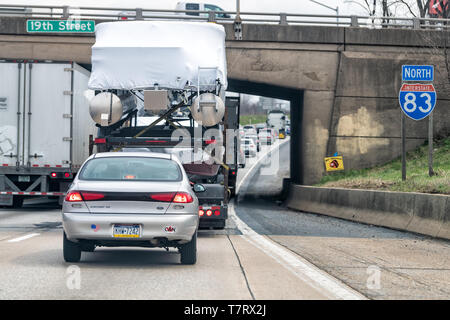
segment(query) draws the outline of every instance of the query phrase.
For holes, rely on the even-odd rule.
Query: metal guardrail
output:
[[[440,30],[450,28],[450,19],[382,17],[349,15],[327,15],[305,14],[277,13],[249,12],[241,12],[238,17],[236,12],[226,11],[171,10],[136,8],[111,8],[89,7],[52,6],[32,5],[22,6],[1,4],[0,9],[0,16],[16,16],[50,18],[67,19],[128,20],[178,20],[201,21],[225,23],[263,23],[285,25],[325,25],[343,27],[395,28],[422,29],[433,29]]]

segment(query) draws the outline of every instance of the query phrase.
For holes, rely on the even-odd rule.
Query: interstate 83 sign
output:
[[[410,118],[414,120],[421,120],[427,117],[433,110],[435,106],[436,102],[436,92],[434,86],[431,84],[408,84],[404,83],[399,92],[399,101],[401,108],[406,115]]]

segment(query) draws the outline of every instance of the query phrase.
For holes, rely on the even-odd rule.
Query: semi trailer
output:
[[[89,155],[89,136],[94,135],[96,131],[95,123],[89,115],[89,102],[84,95],[87,88],[90,72],[74,62],[62,62],[23,60],[0,60],[0,136],[0,205],[18,207],[22,206],[24,199],[28,197],[45,196],[62,198],[80,166]]]

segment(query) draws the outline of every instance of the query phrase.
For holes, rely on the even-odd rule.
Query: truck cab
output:
[[[268,113],[267,122],[267,126],[274,129],[278,132],[278,136],[280,139],[284,139],[286,134],[285,135],[286,121],[286,116],[284,112],[280,110],[272,110]]]

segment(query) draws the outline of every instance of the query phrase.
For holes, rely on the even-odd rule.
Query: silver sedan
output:
[[[198,211],[198,200],[194,192],[206,191],[202,185],[191,185],[180,161],[174,156],[169,154],[142,152],[111,152],[92,155],[84,163],[69,189],[63,203],[62,213],[64,233],[63,242],[63,251],[65,262],[79,262],[82,251],[93,251],[98,246],[132,246],[178,248],[181,254],[181,264],[195,264],[197,254],[196,245],[199,220]]]

